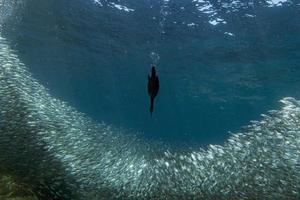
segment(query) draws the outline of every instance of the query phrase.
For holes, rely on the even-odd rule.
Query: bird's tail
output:
[[[151,117],[153,112],[154,106],[154,98],[151,98],[150,107],[150,111]]]

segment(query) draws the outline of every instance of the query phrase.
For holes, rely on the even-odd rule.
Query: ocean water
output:
[[[204,146],[211,143],[221,144],[229,135],[229,131],[235,132],[252,120],[260,119],[260,114],[272,109],[278,108],[278,101],[285,96],[299,97],[299,32],[300,28],[299,7],[296,1],[198,1],[128,1],[116,2],[84,0],[66,1],[40,1],[30,0],[21,3],[20,9],[4,27],[3,34],[11,41],[13,48],[37,79],[50,90],[52,95],[64,101],[97,121],[103,121],[132,130],[152,139],[167,142],[197,143]],[[161,86],[159,94],[155,101],[155,110],[152,119],[149,113],[149,100],[147,92],[147,75],[153,62],[157,65]],[[155,54],[157,58],[151,58],[151,53]]]
[[[1,34],[0,100],[1,122],[0,150],[4,168],[13,175],[22,176],[22,180],[39,193],[46,199],[55,194],[61,199],[170,199],[296,199],[300,197],[299,152],[300,130],[299,115],[300,83],[300,2],[296,0],[122,0],[115,1],[105,0],[14,0],[10,1],[0,0]],[[147,77],[153,64],[157,66],[157,71],[160,81],[160,89],[155,101],[153,117],[149,112],[150,101],[147,92]],[[6,144],[19,137],[23,137],[15,143],[18,157],[9,160],[11,148]],[[29,164],[18,164],[34,156],[34,172],[25,170]],[[47,171],[47,165],[56,169],[44,176],[37,172]],[[234,179],[231,175],[235,169],[240,180],[231,185]],[[143,165],[150,166],[147,173],[140,174]],[[269,118],[265,116],[271,110],[278,112]],[[80,187],[79,194],[73,195],[75,187]],[[276,155],[271,154],[273,148],[279,149]],[[292,172],[288,175],[281,173],[288,169]],[[161,173],[165,180],[153,175]],[[238,150],[231,150],[232,146],[242,147]],[[256,181],[249,177],[261,175]],[[178,155],[176,151],[189,152]],[[164,150],[165,146],[175,151]],[[283,144],[277,140],[289,141]],[[20,167],[28,173],[20,172]],[[64,177],[57,180],[54,176]],[[134,151],[128,145],[135,146]],[[245,188],[238,188],[239,183]],[[234,159],[241,158],[240,162]]]

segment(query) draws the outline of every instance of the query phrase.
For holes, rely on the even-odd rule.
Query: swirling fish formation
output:
[[[49,91],[35,79],[10,47],[5,38],[0,36],[0,168],[21,179],[25,183],[29,185],[41,199],[185,199],[216,199],[221,200],[248,199],[265,200],[300,199],[300,102],[292,98],[285,98],[281,100],[283,106],[281,110],[271,111],[260,121],[254,121],[241,133],[234,133],[222,146],[210,145],[207,150],[201,149],[197,151],[181,153],[172,152],[159,148],[128,134],[124,134],[124,130],[103,123],[97,124],[65,103],[51,96]]]

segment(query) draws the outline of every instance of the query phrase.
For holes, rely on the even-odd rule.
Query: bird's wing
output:
[[[154,94],[156,96],[158,94],[159,88],[159,81],[158,76],[156,76],[155,81],[155,87],[156,85],[155,89]]]

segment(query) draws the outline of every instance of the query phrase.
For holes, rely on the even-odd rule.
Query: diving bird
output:
[[[155,66],[152,66],[151,75],[150,77],[148,74],[148,93],[150,97],[150,112],[151,116],[152,116],[154,105],[154,99],[157,95],[159,90],[159,80],[157,74],[156,76],[156,71]]]

